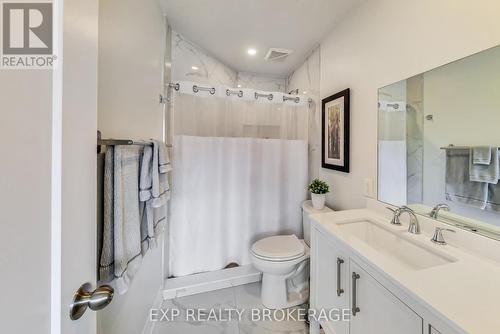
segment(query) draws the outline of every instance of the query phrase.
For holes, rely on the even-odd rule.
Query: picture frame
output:
[[[346,89],[322,100],[322,142],[321,146],[322,154],[322,168],[335,170],[349,174],[350,166],[350,89]]]

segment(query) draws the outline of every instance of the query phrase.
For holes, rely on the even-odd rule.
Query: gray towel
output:
[[[113,202],[114,190],[113,184],[114,182],[114,147],[108,146],[105,154],[104,171],[104,175],[103,208],[102,247],[101,251],[99,271],[99,280],[103,282],[111,282],[114,278],[114,228]]]
[[[488,189],[489,190],[488,195],[488,200],[486,206],[486,210],[490,211],[499,212],[500,212],[500,184],[489,184]]]
[[[142,249],[143,255],[150,247],[156,247],[157,243],[156,240],[158,236],[163,230],[166,217],[166,204],[170,197],[170,193],[167,174],[171,169],[168,155],[165,144],[154,139],[151,146],[144,147],[144,154],[141,166],[140,183],[140,198],[141,204],[143,232],[142,237]]]
[[[493,184],[497,184],[500,177],[499,159],[498,148],[489,149],[490,156],[487,160],[486,153],[487,149],[483,147],[478,147],[476,148],[471,148],[470,151],[469,172],[470,176],[470,181],[479,182],[484,182]],[[480,161],[480,163],[475,163],[475,161]],[[489,160],[488,164],[485,163]]]
[[[477,146],[479,147],[475,147],[471,148],[472,154],[472,163],[475,164],[489,165],[491,162],[491,152],[492,150],[490,146]]]
[[[470,179],[469,170],[470,154],[469,150],[447,150],[446,163],[446,172],[445,193],[447,200],[464,204],[481,209],[485,209],[488,196],[488,183],[480,182],[472,182]]]
[[[118,293],[122,294],[126,292],[131,281],[135,274],[138,270],[142,261],[141,244],[141,226],[139,204],[139,169],[143,146],[132,145],[130,146],[115,146],[114,151],[114,193],[113,197],[114,239],[114,274],[117,279],[116,284]]]

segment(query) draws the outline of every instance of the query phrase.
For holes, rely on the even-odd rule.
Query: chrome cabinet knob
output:
[[[70,318],[73,320],[78,320],[85,312],[89,308],[94,311],[97,311],[102,309],[111,303],[114,295],[114,289],[108,285],[104,285],[99,287],[92,291],[91,288],[91,284],[85,283],[78,289],[74,296],[72,304],[70,306]]]

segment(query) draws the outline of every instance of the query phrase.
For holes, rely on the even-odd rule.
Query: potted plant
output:
[[[326,195],[329,191],[329,187],[327,183],[318,179],[314,179],[310,184],[308,189],[311,193],[311,196],[314,209],[320,210],[324,208],[325,204]]]

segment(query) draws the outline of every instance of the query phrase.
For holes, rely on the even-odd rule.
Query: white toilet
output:
[[[303,220],[304,240],[300,240],[294,235],[281,235],[269,237],[259,240],[252,245],[251,250],[252,263],[257,269],[263,273],[261,294],[262,304],[269,309],[281,309],[291,307],[305,303],[309,297],[309,266],[310,220],[309,216],[316,213],[331,212],[332,210],[326,207],[322,210],[315,210],[312,206],[311,201],[305,201],[302,206],[303,212]]]

